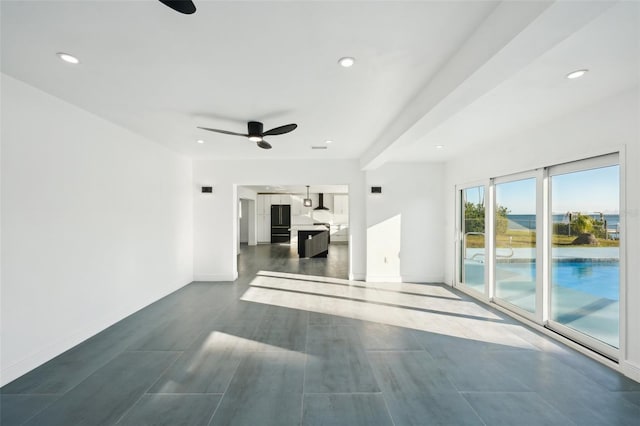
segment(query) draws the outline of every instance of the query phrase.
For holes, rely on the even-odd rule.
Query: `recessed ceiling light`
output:
[[[326,140],[325,142],[326,144],[330,144],[334,141],[330,140]]]
[[[574,79],[579,78],[585,75],[588,71],[587,69],[580,69],[582,70],[577,70],[567,74],[566,78],[570,79]]]
[[[444,147],[444,145],[436,145],[435,148],[438,149],[443,149]]]
[[[343,67],[348,68],[354,65],[355,61],[356,60],[352,57],[343,57],[339,59],[338,63]]]
[[[78,64],[80,63],[79,59],[72,55],[62,52],[58,52],[57,55],[59,58],[68,63],[74,64]]]
[[[196,141],[198,142],[196,143],[200,144],[204,144],[204,140],[200,139]]]

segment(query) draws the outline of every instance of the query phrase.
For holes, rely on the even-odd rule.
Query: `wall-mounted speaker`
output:
[[[213,188],[210,186],[203,186],[202,188],[201,186],[202,193],[211,193],[213,192]]]
[[[371,189],[371,193],[374,194],[381,194],[382,192],[382,187],[380,186],[372,186]]]

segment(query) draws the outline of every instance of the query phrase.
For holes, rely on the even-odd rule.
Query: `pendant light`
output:
[[[303,201],[304,208],[305,207],[312,207],[312,201],[309,196],[309,185],[306,185],[307,191],[307,196]]]

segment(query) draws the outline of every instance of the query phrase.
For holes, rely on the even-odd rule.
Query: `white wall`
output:
[[[444,165],[434,163],[394,163],[385,165],[375,170],[366,172],[367,251],[367,281],[442,282],[444,278],[444,256],[442,250],[444,235],[443,187]],[[382,186],[382,194],[370,194],[370,186]]]
[[[629,375],[640,381],[640,308],[640,265],[637,261],[640,257],[640,176],[640,109],[639,105],[640,93],[636,88],[532,129],[525,130],[495,143],[491,149],[480,152],[470,152],[467,156],[446,164],[446,186],[445,190],[446,226],[444,248],[446,259],[445,279],[448,284],[453,283],[455,206],[455,185],[566,162],[617,151],[621,149],[625,152],[626,160],[621,164],[627,176],[623,184],[626,188],[626,209],[621,210],[621,219],[626,221],[626,283],[627,305],[626,313],[627,343],[622,355],[621,366]]]
[[[205,184],[214,186],[214,195],[209,197],[194,197],[194,275],[196,280],[211,281],[230,281],[237,277],[237,261],[234,240],[237,224],[236,217],[238,185],[295,185],[344,184],[349,185],[350,203],[350,230],[351,234],[350,249],[351,254],[350,275],[356,279],[365,279],[365,222],[364,177],[356,160],[318,161],[255,160],[233,161],[197,160],[193,162],[194,190]]]
[[[5,384],[132,313],[192,281],[192,208],[191,161],[178,156],[156,144],[3,74],[1,127],[2,161],[1,225],[2,233],[1,278],[2,342],[1,384]]]

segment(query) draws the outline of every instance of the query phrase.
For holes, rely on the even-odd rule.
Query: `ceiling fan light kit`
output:
[[[80,63],[80,60],[76,57],[70,54],[63,52],[58,52],[57,55],[60,59],[68,63],[76,65]]]
[[[297,124],[293,123],[273,128],[267,131],[263,131],[264,126],[262,122],[252,121],[247,122],[247,133],[245,134],[223,130],[203,127],[197,127],[204,130],[225,134],[246,137],[251,141],[257,143],[257,146],[263,149],[270,149],[272,148],[271,144],[264,140],[264,136],[274,136],[289,133],[297,128]]]

